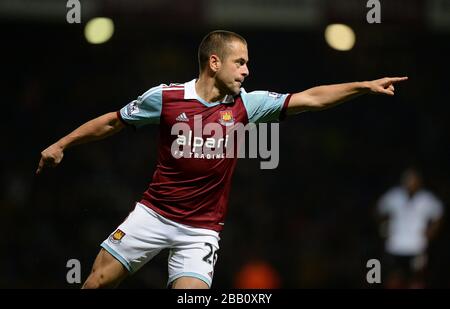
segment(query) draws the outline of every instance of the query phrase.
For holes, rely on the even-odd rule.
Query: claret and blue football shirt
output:
[[[290,98],[290,94],[281,94],[265,91],[246,92],[242,87],[239,94],[234,96],[228,95],[220,102],[207,102],[198,96],[195,90],[195,80],[181,84],[160,85],[149,90],[117,112],[124,124],[140,127],[149,124],[156,124],[160,127],[158,146],[159,151],[156,169],[149,187],[144,193],[140,202],[168,219],[194,227],[211,229],[219,232],[223,228],[227,207],[232,175],[236,165],[236,157],[231,158],[222,154],[228,143],[228,133],[235,125],[242,124],[277,121],[283,117]],[[180,127],[184,133],[180,134]]]

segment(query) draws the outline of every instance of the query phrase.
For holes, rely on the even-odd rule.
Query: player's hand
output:
[[[394,84],[408,79],[408,77],[387,77],[381,79],[370,81],[368,82],[369,88],[371,94],[381,94],[393,96],[395,91]]]
[[[36,174],[40,174],[45,167],[54,167],[59,164],[62,160],[64,155],[62,147],[56,143],[47,148],[41,152],[41,158],[38,167],[36,171]]]

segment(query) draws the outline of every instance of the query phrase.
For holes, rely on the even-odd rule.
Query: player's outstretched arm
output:
[[[118,132],[125,126],[119,118],[116,112],[110,112],[87,122],[82,125],[69,134],[47,148],[41,152],[41,158],[35,174],[40,174],[45,167],[54,167],[60,163],[64,154],[64,150],[72,146],[88,142],[102,139]]]
[[[287,113],[290,115],[306,111],[323,110],[337,105],[341,103],[367,93],[373,94],[394,95],[394,84],[408,79],[408,77],[388,77],[370,81],[346,83],[314,87],[304,91],[292,95],[287,108]]]

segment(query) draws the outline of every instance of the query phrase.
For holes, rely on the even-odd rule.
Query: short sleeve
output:
[[[377,205],[377,210],[378,214],[382,216],[389,215],[392,209],[392,199],[393,193],[394,192],[390,191],[386,193],[378,200]]]
[[[247,111],[249,122],[259,123],[260,122],[272,122],[282,120],[284,117],[285,111],[291,95],[289,94],[281,94],[273,92],[265,91],[255,91],[247,93],[242,88],[241,95],[242,99],[245,107]]]
[[[159,85],[150,89],[142,95],[125,106],[121,110],[120,108],[119,114],[121,118],[126,124],[130,124],[136,127],[140,127],[149,124],[159,124],[161,114],[162,106],[162,89],[163,85]]]

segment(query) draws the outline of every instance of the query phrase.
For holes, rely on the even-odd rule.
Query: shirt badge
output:
[[[225,111],[220,111],[219,123],[225,126],[232,126],[234,123],[234,119],[233,114],[231,110],[227,110]]]

